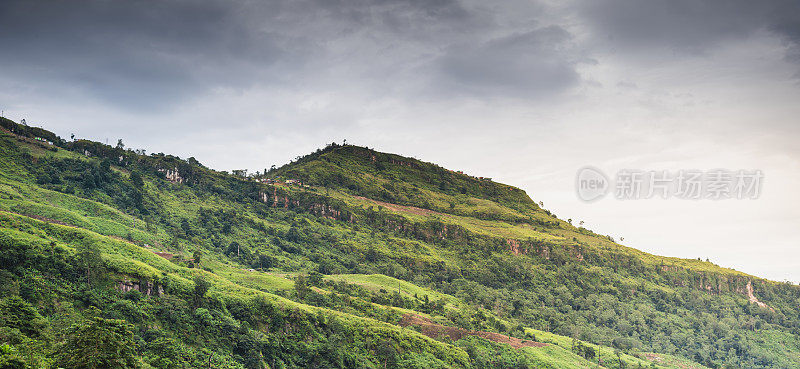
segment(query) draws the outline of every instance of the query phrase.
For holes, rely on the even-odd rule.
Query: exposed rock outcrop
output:
[[[165,174],[165,178],[169,181],[173,183],[183,183],[184,179],[180,174],[176,167],[172,169],[158,169],[158,171]]]
[[[751,303],[754,303],[760,307],[769,309],[770,310],[774,312],[775,310],[764,303],[758,300],[754,293],[752,285],[752,281],[747,280],[749,281],[748,282],[746,286],[746,290],[748,299]]]
[[[127,292],[132,290],[136,290],[147,296],[161,296],[164,292],[164,291],[162,286],[151,281],[145,281],[136,279],[132,279],[126,276],[116,283],[116,288],[123,292]]]

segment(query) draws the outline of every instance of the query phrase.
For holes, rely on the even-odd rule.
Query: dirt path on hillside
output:
[[[419,326],[423,334],[432,338],[436,338],[447,337],[453,340],[458,340],[467,336],[477,336],[495,342],[508,344],[514,348],[531,347],[543,347],[548,346],[548,344],[528,340],[524,340],[492,332],[478,331],[473,331],[455,327],[448,327],[433,322],[429,319],[415,314],[407,314],[402,317],[399,325],[403,327],[414,326]]]
[[[5,210],[0,210],[0,212],[4,212],[7,213],[26,217],[34,219],[48,223],[52,223],[75,228],[81,228],[71,224],[70,224],[57,220],[37,215],[31,214],[26,214]]]

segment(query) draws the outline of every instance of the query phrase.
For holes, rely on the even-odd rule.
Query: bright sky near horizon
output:
[[[775,280],[800,281],[800,102],[800,3],[793,1],[722,1],[666,0],[632,2],[620,0],[491,2],[446,0],[270,1],[32,1],[0,1],[0,107],[7,117],[50,129],[65,137],[83,137],[113,143],[121,137],[128,147],[195,158],[214,169],[262,169],[281,164],[333,141],[342,141],[414,157],[522,188],[560,217],[584,221],[588,228],[623,239],[623,244],[660,255],[709,259],[718,264]],[[622,169],[659,170],[760,169],[765,174],[760,198],[747,200],[615,199],[611,196],[590,204],[579,200],[575,192],[575,172],[589,164],[611,175]]]

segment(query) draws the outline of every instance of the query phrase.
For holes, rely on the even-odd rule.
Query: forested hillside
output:
[[[423,161],[355,146],[333,144],[286,165],[250,177],[211,170],[194,159],[142,152],[85,140],[66,141],[43,129],[26,127],[0,117],[0,367],[17,368],[291,368],[296,367],[425,368],[800,368],[800,287],[766,280],[698,260],[660,257],[625,247],[611,239],[560,219],[514,187],[452,171]]]

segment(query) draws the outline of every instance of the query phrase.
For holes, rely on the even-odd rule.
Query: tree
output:
[[[182,219],[180,227],[184,234],[188,236],[192,236],[194,232],[192,226],[189,222],[188,219],[184,218],[185,219]]]
[[[593,347],[589,346],[585,346],[583,350],[584,356],[587,360],[593,360],[596,354],[595,350]]]
[[[109,174],[111,171],[111,162],[107,157],[100,162],[100,174],[105,175]]]
[[[195,264],[199,266],[201,262],[202,256],[202,252],[201,254],[200,250],[195,250],[193,254],[193,260]]]
[[[201,305],[210,285],[206,280],[203,275],[197,275],[194,279],[194,284],[195,282],[193,297],[195,306],[198,307]]]
[[[393,341],[387,340],[382,340],[378,345],[376,352],[377,356],[383,363],[383,368],[395,367],[397,362],[398,356],[398,352]]]
[[[295,281],[295,289],[299,298],[302,299],[308,294],[311,290],[308,284],[306,277],[302,275],[299,275]]]
[[[79,246],[77,256],[80,264],[86,271],[87,284],[91,284],[93,279],[95,279],[102,274],[103,264],[101,254],[96,244],[92,242],[88,242]]]
[[[83,369],[119,368],[121,369],[140,368],[140,364],[137,359],[136,345],[132,331],[133,327],[122,320],[94,317],[85,322],[73,325],[64,343],[59,347],[57,355],[59,365],[66,368]]]
[[[124,149],[125,146],[122,140],[123,139],[118,139],[118,141],[116,147],[118,149]]]
[[[130,177],[130,179],[133,185],[138,188],[141,188],[144,184],[142,177],[139,173],[134,171],[135,172],[131,172]]]
[[[374,246],[375,245],[370,245],[365,253],[365,259],[368,261],[373,262],[377,261],[380,257],[380,254]]]
[[[317,286],[321,286],[324,276],[320,273],[315,271],[308,274],[308,281],[310,285]]]
[[[262,269],[267,269],[272,268],[275,264],[276,262],[274,258],[270,256],[262,254],[259,253],[257,257],[258,261],[258,267]]]
[[[83,175],[83,179],[81,184],[84,189],[94,189],[96,186],[96,179],[94,175],[91,171],[86,171]]]
[[[302,243],[305,238],[305,236],[302,231],[300,231],[297,227],[293,226],[292,225],[286,235],[286,238],[290,241],[296,243]]]
[[[625,362],[621,359],[622,353],[619,349],[615,349],[614,352],[618,359],[619,367],[620,368],[625,368]]]
[[[5,369],[24,369],[27,367],[26,363],[22,357],[20,357],[16,349],[8,344],[0,345],[0,368]]]
[[[236,241],[232,241],[230,245],[228,247],[226,251],[226,255],[229,255],[235,251],[238,258],[240,255],[240,244]]]
[[[0,321],[4,322],[3,325],[17,329],[24,334],[30,337],[37,337],[41,335],[43,330],[47,327],[47,321],[41,316],[36,308],[18,296],[12,296],[0,301]]]

